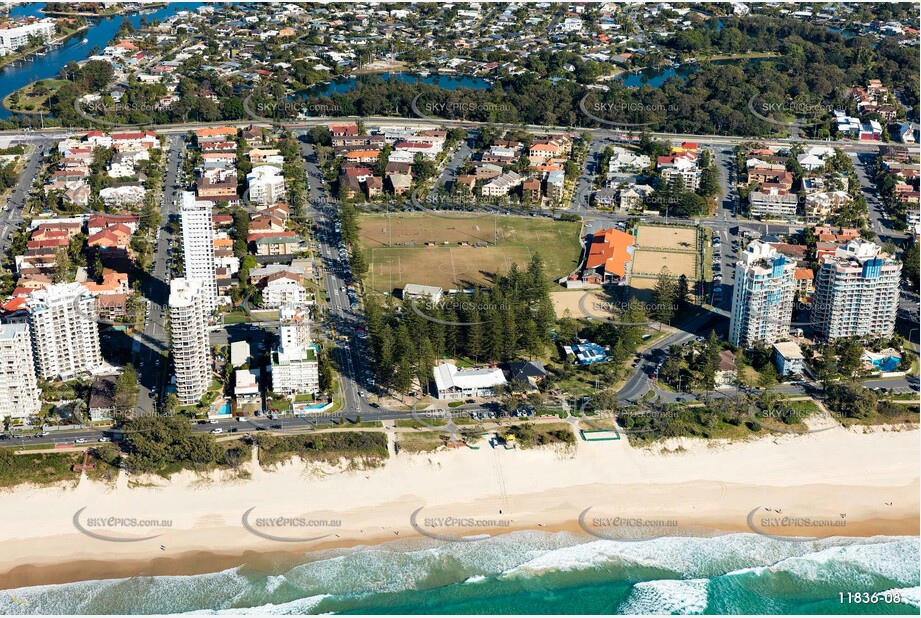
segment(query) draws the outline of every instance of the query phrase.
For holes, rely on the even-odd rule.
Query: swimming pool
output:
[[[886,356],[871,361],[872,364],[879,370],[883,372],[892,372],[897,371],[901,361],[900,357],[894,356]]]
[[[216,416],[228,416],[231,414],[231,410],[230,403],[224,400],[215,410],[213,407],[211,415]]]

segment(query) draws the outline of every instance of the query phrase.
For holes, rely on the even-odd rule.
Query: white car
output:
[[[217,428],[210,431],[211,434],[222,434],[224,430],[221,428]]]
[[[103,443],[110,442],[110,438],[106,437],[100,437],[98,440],[98,442]]]
[[[75,440],[76,445],[77,444],[83,444],[87,442],[87,439],[83,438],[79,438]]]
[[[218,424],[219,421],[215,419],[213,419],[208,422],[211,424]]]
[[[248,421],[248,417],[244,416],[240,416],[236,418],[238,422],[246,422]]]

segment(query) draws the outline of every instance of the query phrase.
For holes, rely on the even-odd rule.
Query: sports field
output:
[[[639,248],[649,249],[656,248],[695,252],[697,251],[697,230],[692,228],[641,225],[637,227],[636,244]]]
[[[360,244],[370,260],[370,268],[365,280],[375,290],[388,293],[409,283],[438,286],[447,289],[465,288],[474,285],[490,285],[496,275],[504,274],[514,262],[524,269],[535,252],[543,256],[549,278],[555,279],[568,274],[576,268],[580,253],[579,234],[581,228],[578,222],[560,222],[542,218],[503,216],[479,216],[468,218],[446,218],[433,215],[412,213],[396,215],[360,215]]]
[[[666,267],[670,275],[676,277],[683,274],[690,279],[697,279],[696,270],[698,257],[696,253],[682,253],[637,249],[634,256],[632,267],[632,274],[637,275],[644,274],[657,276]]]
[[[683,274],[692,281],[697,279],[700,256],[698,251],[697,230],[692,228],[641,225],[637,227],[636,246],[631,267],[632,277],[639,279],[641,275],[659,276],[663,268],[667,268],[670,275],[677,277]],[[630,285],[641,290],[641,285]]]

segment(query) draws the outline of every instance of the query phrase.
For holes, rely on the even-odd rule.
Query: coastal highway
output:
[[[137,404],[140,409],[153,412],[157,407],[156,403],[164,391],[169,375],[167,321],[170,272],[168,265],[172,235],[169,228],[169,217],[175,210],[175,203],[178,198],[178,177],[184,146],[183,136],[171,135],[168,139],[164,180],[160,210],[161,222],[156,238],[156,243],[151,272],[142,289],[145,298],[149,303],[146,313],[144,330],[135,336],[133,354],[141,388]]]
[[[782,145],[789,146],[793,144],[835,146],[847,151],[877,153],[880,142],[833,141],[792,138],[758,138],[750,136],[732,136],[659,132],[648,132],[649,136],[655,139],[727,145],[737,145],[755,140],[767,145]],[[318,116],[283,124],[289,128],[295,130],[336,123],[361,121],[367,125],[403,123],[407,125],[473,129],[494,124],[486,122],[451,120],[434,117],[364,116]],[[618,138],[626,134],[637,133],[636,128],[622,127],[604,128],[576,126],[542,125],[520,125],[516,128],[537,132],[554,134],[590,131],[596,139]],[[243,118],[237,121],[195,122],[145,125],[144,129],[165,133],[184,134],[201,128],[223,126],[230,124],[251,124],[268,128],[278,125],[254,119]],[[28,132],[18,129],[0,131],[0,135],[35,139],[41,137],[61,139],[72,132],[57,128],[35,129]],[[921,152],[921,146],[905,146],[914,153]],[[97,128],[88,125],[87,130]]]
[[[280,419],[271,419],[267,417],[247,417],[247,421],[225,420],[214,422],[190,421],[194,433],[208,433],[221,429],[220,435],[235,435],[265,431],[280,434],[297,434],[316,429],[317,425],[342,424],[346,429],[359,419],[363,422],[413,419],[411,411],[377,408],[367,405],[360,414],[348,411]],[[40,437],[35,433],[30,434],[0,435],[0,447],[14,448],[25,447],[34,448],[39,445],[45,445],[49,448],[75,446],[92,446],[99,443],[101,438],[110,439],[119,435],[110,428],[52,431]],[[896,394],[918,392],[919,385],[917,377],[865,380],[863,385],[872,389],[885,389]],[[815,389],[807,385],[789,384],[772,387],[770,391],[791,395],[806,395],[815,396]],[[488,413],[492,411],[488,404],[466,404],[450,410],[453,414]],[[735,396],[736,390],[709,391],[708,397]],[[436,429],[442,427],[446,421],[441,419],[423,417],[424,421]],[[694,394],[682,393],[683,401],[695,400]],[[756,394],[761,391],[755,388],[752,393]]]

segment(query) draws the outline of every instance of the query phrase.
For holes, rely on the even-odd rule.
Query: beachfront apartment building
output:
[[[214,232],[211,202],[196,200],[194,193],[186,191],[181,194],[180,214],[184,261],[184,273],[187,278],[201,280],[203,288],[202,300],[206,315],[210,315],[217,307],[217,285],[214,249]]]
[[[26,301],[36,374],[39,378],[68,380],[86,374],[96,374],[103,366],[97,317],[97,300],[82,283],[72,282],[51,285],[31,293]]]
[[[796,263],[778,252],[771,244],[755,241],[746,248],[737,264],[737,273],[733,293],[730,327],[730,342],[734,345],[749,347],[758,342],[772,344],[787,337],[791,322],[796,285],[794,274]]]
[[[0,324],[0,422],[7,418],[25,418],[39,412],[41,408],[40,392],[37,384],[30,331],[26,322]]]
[[[206,286],[200,279],[175,278],[170,283],[170,293],[168,301],[170,322],[171,348],[175,373],[176,392],[180,405],[196,404],[206,392],[211,382],[211,358],[209,338],[207,329]]]
[[[247,174],[247,179],[250,202],[260,206],[270,205],[284,200],[286,194],[285,181],[280,169],[272,165],[260,165]]]
[[[279,309],[279,342],[271,360],[272,390],[287,396],[295,396],[299,394],[310,394],[315,395],[320,392],[319,377],[318,347],[311,343],[309,313],[305,306],[285,305]]]
[[[11,22],[0,25],[0,56],[5,56],[28,44],[30,37],[38,37],[47,42],[56,34],[56,20],[52,18],[47,18],[36,20],[30,19],[19,23]]]
[[[845,337],[881,336],[888,337],[893,334],[899,303],[899,285],[902,268],[901,263],[882,251],[879,245],[857,237],[836,250],[834,254],[822,257],[817,275],[813,297],[812,319],[820,336],[827,341]]]

